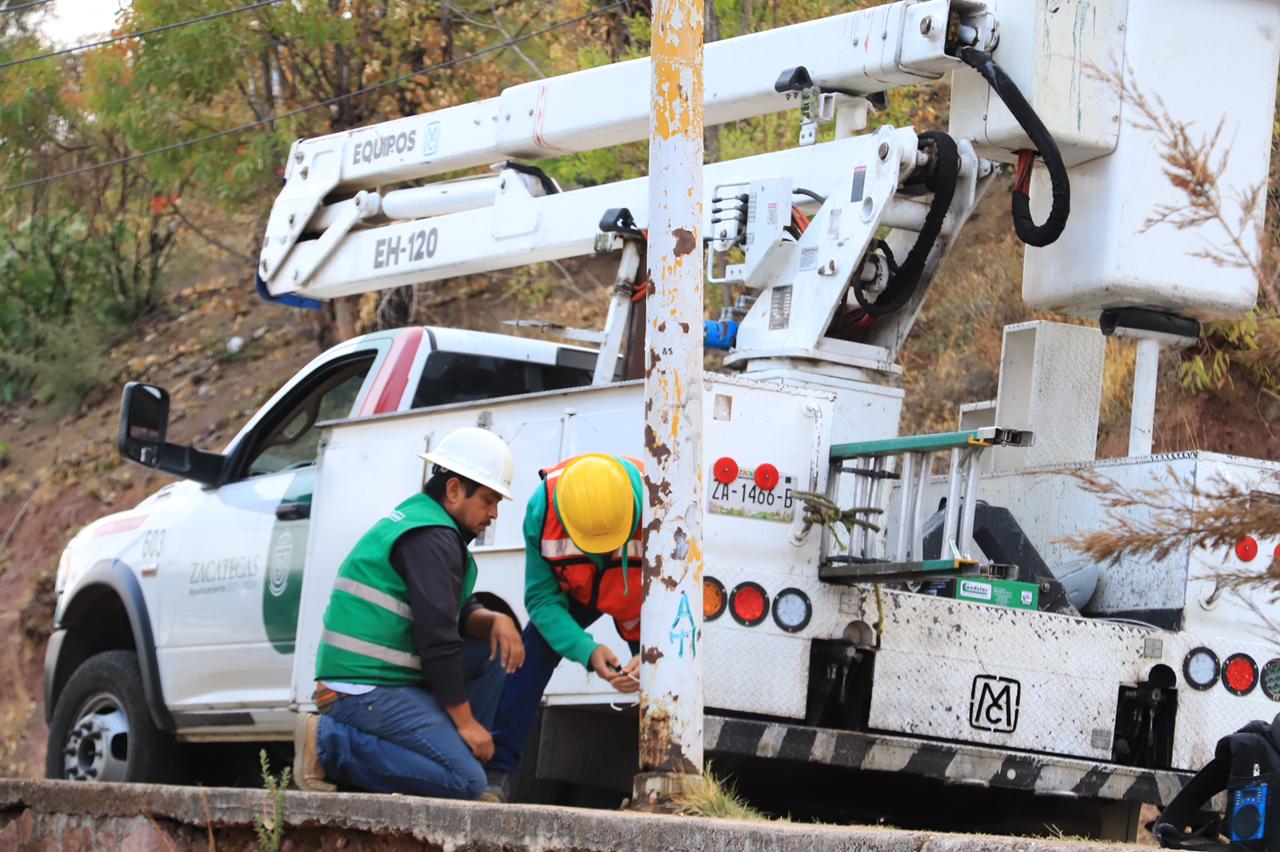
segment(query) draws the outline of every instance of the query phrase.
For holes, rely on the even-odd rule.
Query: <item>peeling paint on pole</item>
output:
[[[643,804],[661,804],[703,768],[702,632],[702,547],[704,493],[701,436],[702,413],[703,255],[701,250],[703,138],[703,1],[659,0],[653,3],[648,262],[652,283],[647,305],[645,428],[647,502],[645,596],[641,631],[640,774],[636,784],[636,800]]]

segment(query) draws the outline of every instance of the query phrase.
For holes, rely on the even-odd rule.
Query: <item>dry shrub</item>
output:
[[[1231,382],[1232,372],[1241,372],[1264,393],[1275,393],[1280,362],[1280,299],[1277,295],[1275,273],[1280,255],[1276,200],[1259,185],[1230,193],[1218,182],[1230,155],[1230,142],[1222,138],[1222,122],[1208,134],[1194,133],[1191,124],[1174,119],[1159,96],[1148,96],[1120,76],[1094,68],[1090,72],[1110,83],[1135,114],[1134,126],[1153,132],[1168,181],[1183,194],[1181,204],[1159,205],[1145,224],[1146,228],[1169,227],[1189,231],[1217,224],[1225,235],[1223,243],[1204,242],[1191,254],[1222,267],[1250,270],[1267,304],[1239,322],[1209,324],[1200,342],[1179,365],[1182,385],[1189,390],[1213,390]],[[1280,474],[1274,474],[1259,488],[1247,488],[1220,478],[1206,488],[1173,475],[1157,488],[1133,489],[1094,471],[1077,473],[1084,490],[1097,496],[1106,512],[1106,525],[1071,543],[1072,547],[1100,561],[1114,564],[1126,558],[1145,557],[1163,558],[1186,547],[1226,547],[1246,536],[1280,537]],[[1260,570],[1219,570],[1218,579],[1228,587],[1261,587],[1280,599],[1280,562],[1279,558]],[[1116,415],[1122,399],[1114,349],[1108,363],[1103,420]],[[1202,446],[1199,424],[1183,420],[1189,445]],[[1273,131],[1273,154],[1280,131]],[[1118,409],[1107,409],[1109,397]]]
[[[1132,488],[1096,471],[1084,470],[1075,473],[1084,491],[1097,496],[1105,511],[1108,526],[1068,541],[1068,545],[1100,562],[1116,564],[1127,558],[1147,557],[1161,560],[1186,547],[1228,548],[1246,535],[1267,538],[1280,537],[1280,475],[1273,474],[1271,479],[1252,489],[1219,477],[1207,487],[1198,486],[1192,479],[1177,476],[1171,471],[1169,480],[1151,488]],[[1230,587],[1264,586],[1275,599],[1280,599],[1280,560],[1274,560],[1261,573],[1256,569],[1219,571],[1218,578]]]

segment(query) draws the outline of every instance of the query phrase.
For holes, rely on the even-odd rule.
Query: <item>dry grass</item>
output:
[[[700,783],[677,798],[676,803],[680,814],[692,816],[759,821],[772,821],[771,817],[745,803],[738,795],[735,789],[725,780],[717,777],[709,771],[702,776]]]

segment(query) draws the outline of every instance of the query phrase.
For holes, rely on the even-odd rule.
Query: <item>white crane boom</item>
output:
[[[376,191],[382,186],[491,164],[511,158],[539,159],[645,139],[648,131],[650,61],[646,58],[582,71],[510,87],[494,98],[297,142],[290,151],[283,188],[269,217],[258,271],[273,296],[294,292],[321,298],[361,291],[354,283],[334,288],[310,281],[351,230],[372,217],[412,218],[493,204],[502,184],[511,191],[511,181],[438,186],[406,207],[390,197],[325,210],[325,199]],[[799,81],[809,81],[828,94],[821,106],[828,119],[839,102],[850,109],[847,120],[857,123],[857,110],[867,108],[862,96],[937,78],[960,63],[947,53],[948,33],[964,28],[974,43],[994,44],[993,21],[980,4],[962,0],[903,0],[895,3],[708,44],[705,53],[705,122],[710,126],[799,107],[816,89],[778,91],[781,72],[800,69]],[[320,233],[321,251],[302,264],[290,256],[301,249],[303,235]],[[372,279],[362,289],[403,283],[394,275],[380,283]]]

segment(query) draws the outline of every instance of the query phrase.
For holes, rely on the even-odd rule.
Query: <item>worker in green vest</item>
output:
[[[472,596],[477,570],[467,545],[497,517],[500,500],[509,498],[515,460],[504,441],[486,429],[462,428],[447,435],[434,450],[420,456],[434,467],[424,488],[383,517],[359,540],[338,571],[326,612],[316,662],[316,703],[319,715],[301,716],[296,733],[295,779],[303,789],[333,789],[333,782],[370,791],[475,799],[485,792],[484,764],[493,756],[494,744],[490,729],[506,676],[524,664],[524,646],[513,618],[482,607]]]

